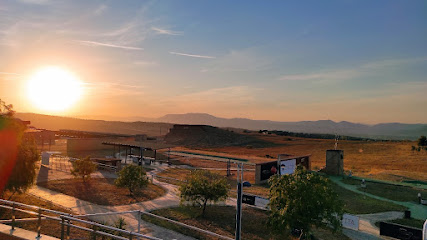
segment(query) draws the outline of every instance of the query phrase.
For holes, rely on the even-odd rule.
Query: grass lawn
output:
[[[114,185],[114,179],[108,178],[92,178],[85,183],[79,178],[74,178],[70,179],[64,179],[45,182],[38,183],[39,186],[58,192],[100,205],[122,205],[155,199],[165,194],[165,190],[161,187],[150,183],[137,194],[134,196],[130,196],[128,188],[119,188]]]
[[[422,229],[423,227],[424,222],[425,221],[416,219],[410,218],[412,219],[408,219],[402,218],[404,219],[400,219],[392,220],[391,222],[399,224],[406,226],[409,226]]]
[[[395,204],[375,199],[369,197],[365,197],[362,195],[343,188],[335,184],[333,184],[334,189],[338,194],[340,198],[344,203],[344,211],[353,214],[361,214],[374,213],[388,211],[403,211],[407,209],[402,206]],[[191,170],[185,169],[169,169],[161,173],[158,175],[162,176],[184,180]],[[269,190],[268,185],[254,185],[251,187],[246,187],[243,189],[244,193],[254,194],[259,196],[268,197]],[[228,179],[233,190],[235,190],[236,182],[237,181],[232,177]],[[167,181],[173,184],[180,184],[180,182],[176,181]],[[230,197],[235,197],[235,192],[230,192]],[[160,179],[158,180],[165,181],[164,179]]]
[[[72,214],[68,209],[56,206],[52,204],[52,203],[34,196],[25,193],[21,194],[16,194],[9,199],[11,193],[6,192],[3,199],[8,199],[14,201],[26,204],[38,206],[45,208]],[[41,233],[46,235],[53,236],[59,238],[61,233],[61,226],[58,221],[50,220],[42,220]],[[89,233],[85,231],[75,228],[71,228],[70,233],[70,239],[88,239]],[[37,221],[32,221],[30,222],[20,223],[16,223],[17,227],[36,232],[37,230]],[[12,214],[11,210],[7,210],[2,208],[0,210],[0,219],[11,219]],[[33,218],[36,216],[16,211],[16,219],[23,218]],[[7,239],[9,238],[4,238],[0,234],[0,239]],[[85,225],[77,224],[78,225],[86,227]]]
[[[421,229],[423,228],[424,221],[423,220],[413,219],[414,218],[408,219],[403,218],[401,219],[397,219],[389,221],[386,222],[394,223],[406,226],[413,227]],[[380,225],[380,222],[376,222],[375,224],[379,229]]]
[[[199,207],[185,206],[156,210],[151,213],[175,220],[200,228],[214,232],[218,234],[234,238],[235,228],[235,208],[230,206],[214,206],[207,206],[205,217],[201,217],[201,210]],[[268,217],[267,212],[261,210],[245,207],[244,206],[242,216],[242,239],[296,239],[289,235],[281,234],[275,234],[265,225]],[[177,226],[173,224],[145,215],[144,214],[143,219],[150,222],[199,239],[217,239],[214,237],[208,236],[186,228]],[[321,235],[323,239],[349,239],[340,233],[333,234],[330,231],[322,229],[315,229],[314,232],[316,236]]]
[[[334,190],[338,193],[339,197],[344,203],[344,211],[351,214],[362,214],[375,213],[389,211],[403,211],[407,209],[403,206],[392,203],[387,202],[364,196],[364,195],[356,193],[341,187],[333,183]]]
[[[420,193],[424,199],[427,198],[427,190],[414,188],[413,187],[405,186],[395,185],[384,183],[379,183],[367,181],[366,183],[366,187],[364,190],[368,193],[378,196],[397,201],[408,202],[418,202],[417,194]],[[353,185],[360,185],[361,181],[357,179],[349,178],[344,178],[342,182]],[[362,188],[359,187],[359,190],[363,190]]]

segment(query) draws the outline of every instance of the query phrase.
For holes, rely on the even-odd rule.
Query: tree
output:
[[[73,163],[73,168],[70,173],[76,177],[80,177],[82,178],[84,183],[86,182],[86,179],[90,178],[90,175],[94,172],[95,172],[97,165],[91,161],[89,156],[83,159],[79,159],[74,162]]]
[[[215,202],[226,199],[228,195],[228,190],[230,187],[226,178],[218,174],[216,174],[206,170],[196,170],[191,172],[191,174],[187,176],[185,183],[181,185],[179,189],[180,193],[181,202],[185,201],[189,201],[202,207],[202,216],[204,216],[207,202],[211,201]]]
[[[129,189],[130,195],[133,195],[135,191],[136,191],[148,185],[148,179],[146,175],[146,173],[142,166],[132,165],[128,165],[121,170],[118,177],[115,181],[115,185],[119,187],[125,187]]]
[[[20,193],[26,191],[34,182],[37,172],[36,170],[37,168],[36,164],[39,159],[39,155],[37,149],[34,139],[30,139],[24,138],[24,139],[19,146],[17,158],[14,167],[7,183],[5,189],[14,192],[18,192]]]
[[[426,136],[421,136],[418,140],[418,146],[427,146],[427,140]]]
[[[13,192],[11,196],[13,196],[15,192],[21,192],[25,191],[33,184],[36,174],[36,164],[39,159],[39,155],[37,149],[34,139],[24,136],[26,125],[18,119],[14,118],[13,105],[8,105],[0,99],[0,162],[0,194],[2,194],[5,189]]]
[[[302,230],[302,235],[308,236],[312,225],[317,226],[329,225],[333,227],[334,231],[340,228],[341,224],[342,208],[342,202],[338,199],[338,195],[334,192],[328,179],[317,174],[306,171],[302,166],[298,166],[294,174],[290,175],[274,176],[269,179],[270,187],[269,199],[270,213],[268,223],[272,228],[278,231],[291,230],[297,229]]]

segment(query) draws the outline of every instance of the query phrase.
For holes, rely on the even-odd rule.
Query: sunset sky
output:
[[[365,123],[394,122],[427,123],[427,1],[353,1],[349,0],[329,1],[66,1],[32,0],[10,1],[0,0],[0,98],[8,103],[13,103],[16,111],[107,119],[126,119],[133,120],[137,117],[158,117],[170,113],[200,112],[228,118],[237,117],[283,121],[317,120],[324,119]],[[39,70],[52,65],[67,72],[81,83],[82,92],[77,101],[70,108],[47,110],[38,108],[28,95],[29,82]],[[72,94],[74,90],[67,87],[58,90]]]

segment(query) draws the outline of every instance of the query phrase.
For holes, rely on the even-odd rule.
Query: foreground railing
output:
[[[218,239],[233,240],[232,238],[215,233],[160,216],[147,212],[137,210],[131,211],[98,213],[79,215],[74,215],[67,213],[43,208],[12,201],[0,199],[0,208],[8,209],[12,211],[12,216],[10,220],[0,220],[0,223],[7,223],[11,225],[11,234],[15,230],[17,222],[22,222],[37,221],[37,234],[36,239],[41,239],[41,232],[42,220],[57,220],[61,226],[61,235],[60,233],[61,240],[69,239],[70,233],[70,228],[74,228],[86,231],[95,235],[104,236],[114,239],[124,240],[131,239],[140,239],[160,240],[162,239],[145,235],[139,233],[141,226],[141,216],[145,215],[169,222],[179,226],[194,230],[201,233],[212,236]],[[138,226],[138,232],[134,232],[106,225],[88,220],[84,220],[80,218],[96,217],[110,215],[117,215],[119,214],[137,214]],[[34,218],[26,218],[16,219],[16,211],[38,216]],[[128,236],[127,238],[103,231],[104,230],[109,230],[118,234],[124,234]],[[74,224],[79,223],[89,225],[90,228]],[[22,208],[32,209],[28,210]]]
[[[37,221],[37,226],[36,239],[40,239],[41,235],[40,229],[41,231],[42,220],[50,219],[60,222],[61,226],[61,240],[68,239],[70,234],[70,227],[75,228],[90,232],[96,235],[100,235],[122,240],[131,239],[140,239],[161,240],[160,238],[152,237],[135,232],[101,224],[96,222],[84,220],[75,217],[71,214],[53,210],[42,208],[37,206],[29,205],[17,202],[0,199],[1,208],[12,210],[12,220],[1,220],[1,223],[11,223],[11,233],[15,230],[17,222],[33,221]],[[36,218],[30,218],[16,219],[16,213],[17,211],[37,216]],[[102,229],[110,230],[116,232],[128,235],[128,238],[112,234],[102,231]],[[75,225],[73,222],[83,223],[91,226],[93,228],[82,227],[84,226]],[[26,208],[35,210],[37,211],[26,210],[21,208]],[[99,230],[93,227],[99,227]],[[47,214],[54,214],[54,216]]]

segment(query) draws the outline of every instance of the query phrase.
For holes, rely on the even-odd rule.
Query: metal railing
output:
[[[179,226],[194,230],[201,233],[212,236],[219,239],[232,240],[234,239],[232,238],[193,226],[147,212],[137,210],[131,211],[98,213],[79,215],[74,215],[58,211],[42,208],[40,207],[2,199],[0,199],[0,208],[12,210],[12,220],[0,220],[0,223],[7,223],[11,224],[11,232],[15,231],[16,223],[20,222],[37,221],[37,234],[36,239],[41,239],[41,231],[42,220],[57,220],[61,226],[61,240],[69,239],[70,233],[70,228],[74,228],[86,231],[95,235],[100,235],[120,240],[137,239],[162,240],[158,238],[140,234],[141,216],[145,215],[169,222]],[[138,232],[134,232],[106,225],[93,221],[80,219],[86,217],[91,217],[122,214],[130,214],[136,212],[138,221]],[[34,218],[26,218],[16,219],[16,211],[38,216]],[[90,228],[74,224],[77,223],[86,224],[92,226]],[[128,235],[128,237],[118,236],[120,234]],[[31,209],[36,211],[21,209],[23,208]],[[110,231],[118,234],[113,234],[105,231]],[[52,215],[48,215],[46,214],[54,214]]]
[[[1,199],[0,200],[0,208],[8,209],[12,211],[12,215],[11,220],[3,220],[2,223],[11,223],[11,232],[15,231],[17,221],[18,222],[33,221],[37,221],[37,226],[36,239],[40,239],[41,235],[41,230],[42,220],[55,220],[60,222],[61,226],[61,240],[69,239],[70,231],[71,227],[87,231],[92,233],[96,235],[101,235],[110,237],[114,239],[126,240],[127,239],[140,239],[161,240],[160,238],[152,237],[135,232],[130,231],[109,226],[92,221],[83,220],[75,217],[71,214],[53,210],[42,208],[37,206],[29,205],[17,202]],[[28,218],[16,219],[16,213],[17,211],[37,216],[36,218]],[[130,236],[127,238],[102,231],[102,229],[105,229],[124,234]],[[77,222],[86,224],[90,225],[93,229],[73,224],[73,222]],[[21,208],[33,209],[37,211],[26,210]],[[48,213],[56,215],[55,216],[47,215]],[[100,228],[98,229],[94,228],[94,226]]]
[[[98,167],[98,169],[104,169],[110,171],[117,172],[118,168],[119,167],[111,165],[99,163],[95,163]]]

